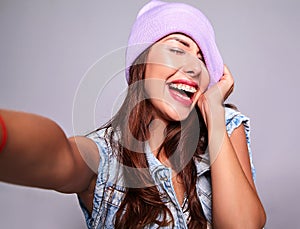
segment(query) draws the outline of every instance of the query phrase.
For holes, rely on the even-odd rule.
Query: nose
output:
[[[202,70],[202,68],[204,64],[199,58],[195,56],[190,54],[191,55],[187,55],[183,64],[182,69],[183,72],[191,77],[195,77],[199,76]]]

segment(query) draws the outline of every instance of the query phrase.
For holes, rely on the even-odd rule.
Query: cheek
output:
[[[146,98],[149,99],[153,100],[154,99],[162,100],[164,97],[164,93],[166,85],[164,80],[157,78],[146,78],[144,81],[144,86],[146,94]]]
[[[170,77],[176,73],[176,69],[172,68],[164,64],[147,64],[145,72],[145,79],[157,79],[165,81]]]
[[[179,64],[167,54],[163,52],[158,53],[156,52],[150,52],[148,56],[145,74],[145,78],[155,78],[166,79],[177,71]]]

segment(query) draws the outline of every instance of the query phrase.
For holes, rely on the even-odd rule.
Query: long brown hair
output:
[[[142,84],[138,84],[133,87],[130,86],[144,79],[144,74],[146,66],[146,62],[149,49],[148,49],[140,55],[130,69],[130,80],[127,95],[121,107],[115,116],[105,125],[101,128],[109,128],[113,131],[106,132],[106,136],[118,159],[127,168],[142,168],[139,170],[129,170],[127,175],[126,169],[122,171],[125,184],[132,184],[127,186],[125,196],[115,216],[115,228],[142,228],[148,224],[155,223],[159,226],[172,226],[174,220],[171,212],[161,199],[163,198],[155,185],[146,185],[154,183],[151,177],[148,169],[141,169],[148,168],[148,163],[145,154],[136,152],[143,150],[143,144],[137,144],[133,137],[139,142],[145,142],[149,137],[149,125],[152,119],[152,112],[153,108],[151,102],[144,97],[144,89]],[[188,224],[189,228],[206,228],[207,223],[200,203],[197,195],[196,188],[197,171],[192,157],[198,157],[203,154],[207,146],[207,130],[200,112],[198,108],[195,108],[184,122],[170,122],[166,128],[166,136],[160,148],[160,152],[162,148],[169,159],[176,153],[180,156],[180,159],[170,160],[173,169],[182,168],[181,171],[177,171],[184,185],[188,200],[189,219]],[[145,186],[140,188],[135,188],[132,183],[141,184],[145,184]],[[196,147],[188,147],[196,144]],[[118,137],[116,142],[115,134]],[[200,125],[195,125],[196,121]]]

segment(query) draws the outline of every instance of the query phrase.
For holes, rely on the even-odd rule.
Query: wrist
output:
[[[225,116],[225,109],[223,105],[221,104],[214,104],[210,103],[210,105],[207,101],[202,104],[202,106],[201,111],[207,127],[208,135],[208,148],[211,162],[214,162],[218,155],[225,141],[228,136],[227,134]]]
[[[225,112],[224,105],[222,104],[216,104],[210,103],[207,100],[202,102],[201,109],[200,109],[204,120],[208,130],[208,132],[213,132],[213,131],[222,129],[225,131],[226,131],[225,120]]]

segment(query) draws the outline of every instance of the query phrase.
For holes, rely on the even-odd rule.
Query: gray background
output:
[[[217,42],[225,62],[230,68],[236,80],[235,90],[230,99],[240,110],[251,118],[252,130],[252,146],[257,173],[257,188],[266,210],[268,218],[266,228],[300,228],[300,224],[298,219],[300,202],[298,195],[300,188],[297,166],[300,156],[297,134],[299,127],[299,110],[298,106],[300,35],[299,28],[300,14],[300,2],[296,0],[271,0],[239,1],[199,0],[197,1],[184,1],[199,7],[210,19],[216,31]],[[0,0],[0,107],[36,113],[49,117],[58,122],[69,136],[73,135],[72,122],[72,109],[76,91],[88,69],[103,55],[126,45],[129,30],[139,8],[148,1],[135,0],[87,1],[30,0],[24,1]],[[0,183],[0,228],[42,228],[46,229],[85,228],[85,223],[77,202],[75,195],[65,195],[55,192]],[[126,85],[123,79],[113,82],[114,89],[108,91],[102,104],[97,105],[95,122],[97,126],[108,119],[111,109],[111,98],[117,96]],[[82,119],[86,115],[83,108]]]

